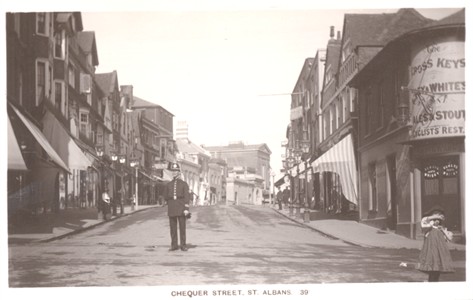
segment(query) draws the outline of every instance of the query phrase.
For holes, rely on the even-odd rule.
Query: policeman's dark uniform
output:
[[[180,247],[182,251],[187,251],[186,240],[186,217],[183,212],[189,210],[189,201],[190,197],[188,184],[180,179],[178,174],[173,180],[166,184],[164,196],[168,206],[168,215],[170,224],[171,246],[170,251],[178,250],[177,231],[177,225],[179,224]],[[168,169],[172,171],[180,171],[179,165],[176,163],[169,163]]]

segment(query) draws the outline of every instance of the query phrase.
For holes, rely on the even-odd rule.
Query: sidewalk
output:
[[[50,213],[34,215],[29,216],[23,219],[14,226],[9,228],[8,241],[9,244],[21,244],[35,242],[45,242],[57,239],[92,228],[96,226],[110,221],[136,212],[154,207],[160,207],[157,205],[141,205],[136,209],[132,211],[131,206],[125,206],[123,215],[120,214],[120,209],[118,208],[116,216],[112,216],[110,220],[106,221],[100,218],[96,207],[84,208],[72,208],[55,213]]]
[[[351,220],[323,219],[312,220],[306,224],[301,216],[293,216],[289,216],[289,209],[287,208],[280,210],[276,207],[272,207],[276,212],[300,224],[308,227],[328,236],[347,242],[347,243],[364,247],[375,248],[381,248],[400,249],[404,248],[409,249],[421,249],[423,241],[419,240],[410,239],[392,232],[383,230]],[[465,251],[465,245],[450,243],[449,244],[450,249]]]

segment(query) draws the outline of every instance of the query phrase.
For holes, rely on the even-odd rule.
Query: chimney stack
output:
[[[330,26],[330,38],[333,39],[334,35],[334,26]]]

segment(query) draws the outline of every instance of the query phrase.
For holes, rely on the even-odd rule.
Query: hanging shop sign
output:
[[[431,37],[420,41],[414,46],[409,69],[410,74],[409,89],[409,94],[412,111],[411,117],[412,127],[410,134],[410,140],[416,140],[449,137],[465,136],[465,44],[463,40],[458,40],[454,37]]]
[[[299,107],[292,108],[290,112],[290,119],[291,121],[299,119],[303,117],[303,107],[301,106],[297,106]]]

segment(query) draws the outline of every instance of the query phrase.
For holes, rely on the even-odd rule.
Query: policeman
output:
[[[174,251],[179,250],[177,236],[177,226],[179,223],[180,248],[183,252],[188,250],[186,243],[186,219],[190,217],[189,206],[189,187],[187,183],[180,178],[180,166],[176,163],[169,163],[168,168],[173,174],[173,180],[166,184],[165,194],[164,196],[168,206],[168,215],[170,224],[171,244],[169,251]]]

